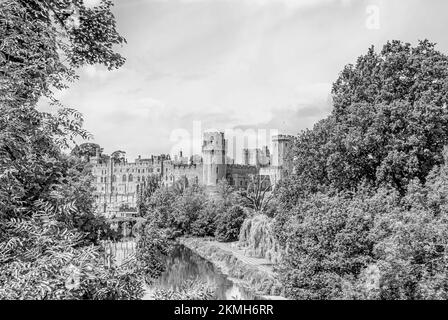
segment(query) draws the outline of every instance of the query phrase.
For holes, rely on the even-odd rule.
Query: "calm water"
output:
[[[235,284],[215,268],[213,264],[198,255],[189,249],[182,245],[177,245],[172,253],[168,258],[166,262],[167,266],[166,270],[158,280],[152,287],[156,287],[170,289],[174,289],[180,285],[183,281],[190,279],[198,279],[203,280],[215,285],[216,289],[215,298],[224,300],[243,299],[249,299],[253,300],[260,299],[243,288]],[[150,299],[151,288],[149,288],[146,299]]]

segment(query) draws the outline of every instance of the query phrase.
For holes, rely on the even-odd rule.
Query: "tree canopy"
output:
[[[296,139],[294,149],[294,173],[283,189],[285,193],[284,201],[296,201],[300,195],[321,191],[355,191],[361,182],[377,187],[388,184],[403,194],[408,183],[416,177],[423,182],[433,166],[442,164],[442,148],[448,141],[448,57],[435,49],[435,45],[426,40],[413,47],[409,44],[398,41],[388,42],[378,54],[371,47],[366,55],[359,57],[356,64],[346,66],[332,87],[334,108],[330,116],[318,122],[312,129],[301,132]]]
[[[116,266],[106,267],[102,260],[104,256],[100,246],[90,246],[98,241],[97,230],[106,233],[110,230],[107,223],[93,212],[92,176],[87,163],[63,153],[61,149],[69,147],[76,137],[87,138],[91,136],[82,127],[83,123],[81,114],[75,110],[62,106],[53,95],[55,90],[65,88],[76,79],[76,69],[86,64],[102,64],[111,69],[120,67],[125,59],[113,50],[114,46],[124,43],[124,39],[118,34],[111,10],[112,1],[102,0],[98,6],[91,8],[85,6],[83,0],[2,0],[0,4],[0,269],[0,299],[136,299],[144,295],[138,275]],[[51,112],[40,112],[36,107],[38,100],[51,102],[56,108]]]

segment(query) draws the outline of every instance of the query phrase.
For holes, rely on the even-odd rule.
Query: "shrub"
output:
[[[216,219],[220,210],[219,206],[216,202],[211,202],[205,206],[199,213],[196,220],[192,224],[191,229],[191,234],[194,236],[203,237],[210,236],[214,236],[216,229]]]
[[[168,228],[174,224],[172,212],[173,212],[173,204],[176,198],[176,194],[174,192],[171,188],[162,187],[155,190],[149,198],[144,206],[146,207],[145,211],[146,213],[145,217],[150,221],[154,223],[157,227],[162,228]]]
[[[243,223],[246,216],[244,209],[240,206],[232,206],[217,217],[217,224],[215,234],[215,236],[218,241],[229,242],[238,240],[239,235],[241,226]]]
[[[278,216],[279,224],[276,234],[286,249],[282,266],[281,279],[288,297],[298,299],[418,299],[448,299],[448,271],[446,262],[448,258],[448,217],[447,213],[448,185],[448,166],[434,168],[428,176],[424,186],[416,180],[410,183],[404,198],[394,189],[381,189],[375,192],[365,192],[359,191],[355,194],[328,195],[318,194],[303,199],[291,210]]]
[[[197,219],[200,213],[205,206],[207,198],[203,189],[196,186],[186,188],[184,192],[179,196],[176,199],[173,205],[173,212],[172,210],[173,220],[176,228],[181,231],[185,234],[191,234],[192,230],[192,225]]]
[[[215,287],[206,282],[195,279],[189,279],[191,280],[186,280],[183,284],[174,290],[170,289],[156,288],[152,295],[155,300],[212,300],[215,295]]]
[[[34,216],[30,219],[15,219],[8,221],[0,221],[0,229],[4,232],[0,237],[0,265],[2,272],[0,272],[0,299],[14,300],[73,299],[140,299],[144,294],[140,276],[127,268],[114,265],[109,267],[105,266],[103,253],[99,246],[80,246],[79,242],[84,237],[74,229],[67,229],[63,223],[44,220],[42,216]]]
[[[165,269],[166,259],[171,249],[170,243],[168,239],[168,235],[161,229],[159,229],[153,222],[149,222],[142,226],[143,231],[142,231],[137,243],[136,254],[139,269],[142,273],[147,283],[150,283],[161,275]]]

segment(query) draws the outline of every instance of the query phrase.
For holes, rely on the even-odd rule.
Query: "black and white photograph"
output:
[[[0,300],[141,300],[146,309],[168,300],[164,313],[173,319],[258,316],[281,320],[280,306],[298,306],[306,300],[448,300],[448,0],[0,0]]]

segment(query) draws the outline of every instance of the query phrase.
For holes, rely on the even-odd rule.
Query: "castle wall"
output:
[[[226,155],[226,141],[222,132],[206,132],[203,137],[202,156],[194,156],[189,159],[180,154],[176,161],[172,161],[169,157],[163,155],[146,159],[137,158],[135,164],[126,162],[114,164],[110,160],[105,164],[99,163],[100,155],[90,160],[93,165],[92,172],[95,178],[94,183],[97,211],[107,214],[116,213],[123,205],[136,211],[138,195],[152,176],[159,177],[163,185],[170,186],[177,181],[183,181],[186,177],[189,185],[200,184],[209,187],[215,187],[221,179],[225,179],[236,188],[246,188],[250,181],[251,175],[261,175],[267,177],[264,181],[265,186],[274,185],[284,178],[290,165],[287,159],[288,153],[292,146],[293,137],[281,135],[273,137],[273,151],[271,155],[268,148],[243,151],[248,153],[245,159],[246,165],[231,164]]]
[[[203,178],[203,165],[198,163],[194,164],[174,164],[170,163],[165,165],[166,167],[163,179],[163,184],[167,186],[173,185],[175,181],[180,181],[185,177],[188,181],[188,185],[198,184],[202,184]]]
[[[230,185],[236,188],[246,188],[250,180],[250,175],[254,175],[258,174],[258,169],[256,166],[246,165],[227,165],[227,174],[226,178],[229,182]]]
[[[94,184],[97,212],[108,213],[119,211],[120,207],[125,206],[132,210],[136,210],[138,193],[142,190],[151,176],[161,176],[163,168],[163,161],[142,161],[137,163],[120,163],[114,164],[110,162],[106,164],[97,164],[93,166],[92,173],[96,179]]]

